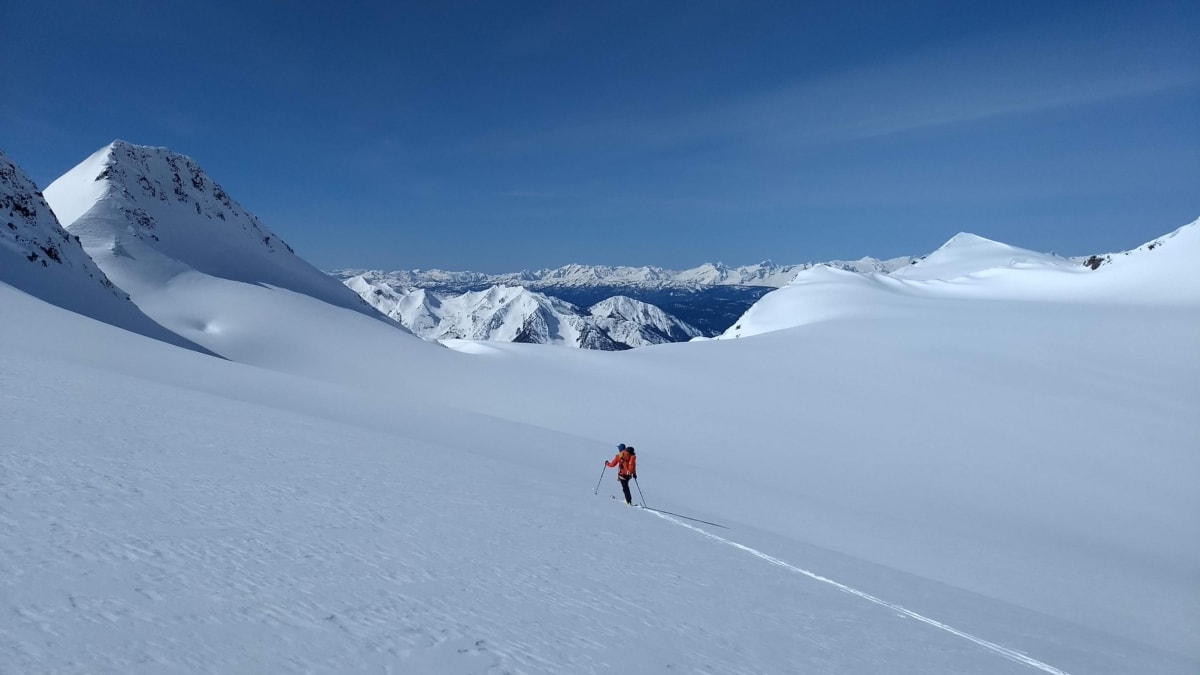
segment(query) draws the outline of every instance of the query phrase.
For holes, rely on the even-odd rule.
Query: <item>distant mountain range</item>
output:
[[[659,267],[602,266],[574,264],[552,269],[498,274],[436,270],[401,270],[389,272],[375,270],[347,269],[334,271],[332,275],[342,278],[362,276],[397,287],[459,292],[478,290],[492,286],[519,286],[535,290],[556,290],[566,288],[620,288],[653,291],[672,289],[696,290],[716,286],[733,286],[778,288],[787,284],[799,272],[818,264],[861,273],[888,273],[911,264],[917,258],[903,257],[885,260],[866,257],[858,260],[781,265],[768,261],[733,268],[720,263],[707,263],[687,270],[675,271]]]
[[[617,349],[709,337],[733,337],[745,334],[758,319],[748,322],[743,318],[769,293],[826,278],[830,272],[857,277],[883,277],[910,282],[938,282],[998,270],[1027,269],[1083,272],[1107,266],[1137,252],[1152,251],[1178,235],[1178,231],[1131,251],[1072,258],[1026,250],[969,233],[958,233],[932,254],[881,260],[867,257],[858,260],[779,265],[769,261],[736,268],[713,262],[680,272],[657,267],[567,265],[559,268],[500,274],[430,270],[392,271],[340,270],[333,273],[378,309],[420,335],[433,339],[460,338],[554,343],[596,349]],[[623,308],[618,318],[609,316],[615,307]]]
[[[377,299],[418,290],[431,291],[442,300],[498,287],[519,287],[575,305],[575,314],[617,297],[651,306],[654,311],[639,309],[626,318],[624,327],[616,329],[623,337],[613,342],[633,346],[691,339],[694,330],[705,337],[718,335],[767,292],[787,284],[799,272],[819,264],[862,273],[887,273],[911,264],[916,259],[904,257],[887,260],[864,258],[859,260],[780,265],[767,261],[752,265],[733,267],[711,262],[688,270],[675,271],[657,267],[597,266],[575,264],[553,269],[500,274],[432,270],[390,271],[346,269],[330,273],[350,285],[366,300],[380,307],[370,296],[380,289]],[[488,331],[477,328],[458,331],[476,334]],[[667,331],[664,324],[673,322],[677,327]],[[405,318],[399,320],[411,329],[414,327]],[[486,324],[492,319],[480,319]]]
[[[437,340],[465,339],[560,345],[610,351],[690,339],[702,335],[701,331],[648,304],[625,297],[610,298],[585,310],[563,300],[518,286],[495,285],[482,290],[448,295],[423,288],[399,290],[387,283],[370,280],[362,275],[347,278],[344,283],[385,315],[397,321],[422,338]]]

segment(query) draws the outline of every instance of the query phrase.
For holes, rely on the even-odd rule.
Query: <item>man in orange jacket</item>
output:
[[[635,449],[622,443],[618,445],[618,452],[612,461],[605,462],[605,466],[610,468],[618,467],[618,480],[621,485],[627,505],[632,505],[632,499],[630,490],[628,486],[629,480],[637,478]]]

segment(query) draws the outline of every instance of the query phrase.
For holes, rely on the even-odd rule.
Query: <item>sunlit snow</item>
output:
[[[723,339],[605,352],[494,342],[426,342],[365,310],[350,290],[306,265],[253,220],[183,221],[176,208],[195,214],[200,189],[179,200],[167,171],[155,174],[168,199],[133,193],[154,224],[130,236],[126,210],[97,208],[63,182],[48,201],[70,205],[87,251],[148,316],[223,359],[130,332],[45,301],[20,281],[37,270],[5,257],[0,303],[0,672],[825,673],[1192,673],[1200,669],[1200,358],[1200,293],[1190,262],[1200,256],[1200,223],[1091,270],[1075,261],[959,246],[949,272],[931,276],[935,254],[898,276],[815,267],[764,298]],[[623,506],[613,471],[601,471],[620,441],[638,447],[638,500],[677,516]],[[64,274],[54,282],[64,292],[85,282]],[[235,210],[217,198],[199,209]]]

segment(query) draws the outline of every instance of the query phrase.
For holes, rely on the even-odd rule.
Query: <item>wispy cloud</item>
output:
[[[602,109],[589,118],[577,118],[524,134],[501,133],[464,142],[463,151],[514,154],[595,150],[622,153],[640,153],[700,145],[757,151],[793,151],[807,147],[863,140],[916,131],[1102,104],[1200,86],[1200,65],[1188,58],[1172,58],[1170,53],[1144,53],[1144,45],[1120,45],[1118,39],[1098,33],[1081,35],[1002,35],[986,41],[966,42],[779,85],[771,89],[730,99],[713,98],[703,107],[679,110],[672,114],[610,116]]]

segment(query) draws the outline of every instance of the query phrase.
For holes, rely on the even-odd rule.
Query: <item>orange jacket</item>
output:
[[[636,475],[636,454],[626,449],[617,453],[613,460],[605,463],[606,467],[619,467],[617,475],[621,476]]]

